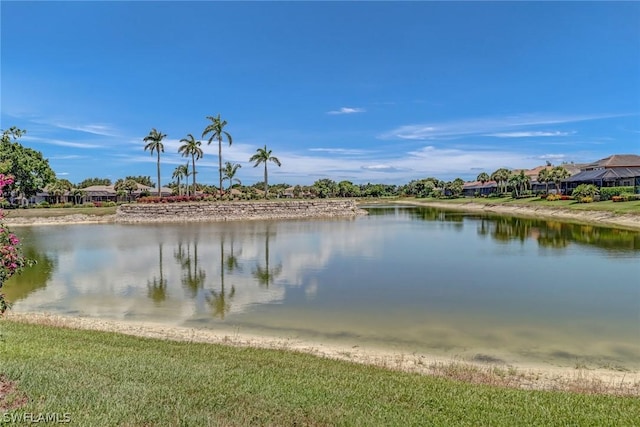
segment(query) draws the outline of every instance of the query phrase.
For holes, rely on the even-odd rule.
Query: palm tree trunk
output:
[[[221,147],[222,139],[221,134],[218,139],[219,145],[219,195],[223,194],[222,193],[222,166]]]
[[[192,180],[193,184],[192,189],[192,195],[195,196],[196,194],[196,179],[195,160],[193,152],[192,154],[192,173],[193,177]]]
[[[265,194],[265,199],[269,198],[268,197],[268,182],[267,165],[267,161],[265,161],[264,164],[264,176]]]
[[[158,185],[158,196],[159,198],[161,197],[161,193],[160,174],[160,152],[161,151],[157,150],[158,160],[157,167]]]

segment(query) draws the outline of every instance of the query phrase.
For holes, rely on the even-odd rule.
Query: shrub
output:
[[[560,200],[561,198],[561,196],[556,194],[548,194],[546,198],[547,201],[553,201]]]
[[[629,193],[633,194],[634,190],[634,186],[621,186],[617,187],[600,187],[600,194],[601,200],[611,200],[615,196],[621,196],[622,194]]]
[[[117,205],[116,202],[110,201],[103,203],[103,206],[106,207],[113,207]]]
[[[36,208],[49,208],[50,206],[50,205],[47,201],[43,201],[36,205]]]
[[[83,202],[82,207],[95,207],[95,204],[91,202],[86,202],[88,203],[84,203]]]
[[[599,192],[598,188],[594,185],[590,184],[580,184],[573,190],[572,195],[578,202],[585,203],[589,203],[594,201],[594,198]],[[588,201],[584,200],[588,199]]]

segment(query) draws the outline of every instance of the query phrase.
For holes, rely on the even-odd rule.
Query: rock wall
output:
[[[355,200],[292,200],[237,202],[212,202],[129,204],[119,206],[116,215],[116,222],[169,222],[214,221],[245,220],[314,218],[329,217],[352,217],[358,215],[367,214],[367,212],[357,207]]]

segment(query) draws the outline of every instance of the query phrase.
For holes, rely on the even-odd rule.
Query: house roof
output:
[[[488,181],[483,184],[482,182],[478,181],[474,181],[470,182],[466,182],[462,185],[464,190],[470,189],[491,188],[496,188],[498,184],[494,181]]]
[[[564,180],[564,182],[573,182],[596,181],[600,180],[607,181],[629,178],[640,177],[640,167],[623,167],[619,168],[593,169],[583,171]]]
[[[589,164],[584,167],[585,170],[589,170],[599,168],[636,167],[640,167],[640,155],[630,154],[616,154],[599,160],[593,163]]]

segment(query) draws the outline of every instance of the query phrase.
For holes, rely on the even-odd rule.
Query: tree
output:
[[[196,196],[196,174],[195,161],[203,157],[203,150],[199,147],[201,147],[201,141],[197,141],[192,134],[188,134],[187,137],[180,140],[184,144],[179,147],[178,152],[182,153],[182,157],[191,156],[192,162],[192,171],[193,181],[192,194]]]
[[[490,179],[496,181],[498,187],[499,193],[505,193],[507,190],[507,182],[511,173],[508,169],[504,168],[500,168],[491,174]]]
[[[237,171],[242,166],[239,164],[233,164],[230,162],[226,162],[223,171],[223,178],[229,180],[229,193],[231,192],[233,181],[238,182],[236,183],[241,184],[240,180],[234,177]]]
[[[160,165],[160,152],[164,152],[164,146],[161,141],[167,136],[159,132],[153,127],[149,134],[145,137],[144,137],[143,141],[147,143],[144,148],[144,152],[145,151],[149,150],[151,155],[153,155],[155,149],[157,153],[157,166],[158,188],[158,197],[161,197],[161,188]]]
[[[338,195],[342,197],[360,197],[360,188],[352,183],[351,181],[343,180],[338,183]]]
[[[44,158],[41,152],[24,147],[16,141],[26,132],[15,127],[12,127],[8,130],[3,130],[0,145],[0,173],[11,176],[13,180],[12,183],[5,186],[4,191],[9,192],[14,191],[23,197],[28,198],[34,195],[40,190],[44,189],[47,185],[55,180],[55,174],[51,168],[47,159]]]
[[[80,188],[75,188],[77,189],[73,189],[71,193],[74,199],[74,204],[80,204],[86,196],[86,191]]]
[[[112,183],[110,179],[106,178],[99,178],[95,177],[97,178],[89,178],[82,181],[75,186],[78,188],[84,188],[92,186],[99,185],[110,186]]]
[[[463,190],[464,181],[460,178],[456,178],[456,179],[450,182],[447,182],[444,187],[449,192],[452,197],[459,197]]]
[[[133,192],[138,189],[138,183],[130,178],[125,180],[118,180],[113,188],[117,191],[125,191],[128,195],[128,200],[131,201]]]
[[[334,181],[330,179],[324,178],[326,179],[321,179],[314,182],[313,186],[316,190],[316,193],[319,198],[335,197],[339,190],[338,184]]]
[[[537,177],[537,181],[540,183],[544,183],[546,187],[546,192],[548,195],[549,189],[549,183],[552,182],[551,171],[548,167],[546,167],[540,171]]]
[[[483,185],[490,180],[491,180],[490,176],[485,172],[483,172],[479,174],[476,179],[478,181]]]
[[[177,179],[178,195],[181,196],[182,194],[182,188],[180,184],[180,182],[182,178],[186,178],[188,175],[188,163],[185,165],[180,165],[176,167],[172,175],[172,178]],[[187,193],[188,191],[188,186],[187,188]]]
[[[255,162],[254,167],[256,167],[262,163],[264,163],[264,186],[265,198],[268,198],[268,177],[267,164],[269,161],[275,163],[278,167],[282,166],[280,160],[276,157],[272,156],[272,150],[267,150],[267,146],[265,144],[264,148],[258,148],[256,153],[248,160],[251,162]]]
[[[56,203],[61,203],[61,198],[66,192],[71,190],[72,186],[70,182],[65,179],[58,179],[53,182],[47,186],[47,191],[51,197],[52,196],[56,198]]]
[[[5,281],[22,270],[22,268],[26,265],[26,261],[21,252],[19,246],[19,240],[1,221],[4,213],[0,209],[0,290],[3,286]],[[1,196],[4,187],[13,184],[13,179],[0,173],[0,194]],[[0,293],[0,316],[9,308],[9,304],[5,301],[4,294]],[[0,203],[3,199],[0,197]]]
[[[560,183],[565,179],[571,176],[570,172],[562,166],[557,166],[552,169],[550,174],[551,176],[551,181],[555,183],[557,191],[557,194],[561,194]]]
[[[219,192],[222,192],[222,148],[222,140],[226,137],[230,147],[232,144],[232,138],[230,134],[222,129],[227,125],[227,120],[221,120],[219,113],[217,117],[207,116],[207,119],[212,122],[204,129],[202,136],[204,138],[208,134],[210,134],[208,141],[209,146],[213,140],[218,140],[219,173]]]
[[[155,183],[151,180],[150,176],[127,176],[123,179],[126,180],[132,180],[139,184],[150,187],[155,187]]]

